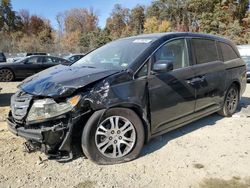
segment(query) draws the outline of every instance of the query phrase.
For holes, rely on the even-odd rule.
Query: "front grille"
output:
[[[23,118],[27,115],[28,111],[28,109],[30,105],[32,99],[32,95],[30,95],[21,91],[17,91],[11,98],[11,107],[12,115],[15,120],[19,121],[23,120]]]

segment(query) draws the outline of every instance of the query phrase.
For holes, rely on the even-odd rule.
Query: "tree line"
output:
[[[177,31],[182,32],[201,32],[223,36],[228,38],[239,44],[250,44],[250,23],[249,0],[155,0],[148,6],[138,5],[131,9],[126,8],[119,4],[114,5],[113,9],[109,17],[107,18],[105,27],[101,29],[98,25],[98,16],[94,9],[81,8],[77,8],[58,13],[56,19],[58,25],[57,29],[52,28],[50,21],[37,15],[31,15],[28,10],[14,11],[11,4],[11,0],[1,0],[0,7],[0,51],[9,52],[31,52],[35,51],[50,52],[57,52],[61,53],[68,52],[74,53],[81,52],[86,52],[96,48],[108,42],[119,38],[146,33],[165,32],[173,32]]]

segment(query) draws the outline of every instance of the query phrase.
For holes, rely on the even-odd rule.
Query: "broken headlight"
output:
[[[35,100],[28,114],[27,119],[28,122],[37,121],[39,121],[59,116],[70,111],[77,105],[81,98],[79,95],[78,95],[71,98],[70,98],[65,102],[58,103],[54,101],[54,100],[50,98],[39,100]]]

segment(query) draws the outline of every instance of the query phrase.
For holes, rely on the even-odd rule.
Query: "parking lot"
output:
[[[47,160],[45,155],[39,152],[29,154],[24,152],[22,144],[24,140],[11,134],[7,129],[5,121],[6,116],[9,110],[9,104],[10,96],[14,93],[19,82],[13,82],[11,83],[0,83],[0,85],[3,89],[0,95],[0,187],[75,187],[79,188],[88,187],[202,187],[206,188],[213,187],[238,187],[242,188],[250,186],[250,113],[250,85],[249,83],[242,99],[238,112],[231,118],[223,118],[216,114],[207,117],[176,130],[154,139],[144,147],[142,154],[138,159],[124,164],[107,166],[99,166],[82,157],[75,158],[72,162],[60,163],[51,160]]]

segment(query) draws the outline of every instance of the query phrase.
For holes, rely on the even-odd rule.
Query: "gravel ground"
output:
[[[6,127],[5,119],[9,109],[9,98],[15,91],[18,83],[0,83],[0,85],[3,89],[0,95],[0,188],[5,187],[67,187],[81,188],[90,187],[176,187],[194,187],[211,188],[232,187],[245,188],[250,187],[250,117],[250,91],[250,86],[249,84],[243,98],[238,112],[231,118],[223,118],[215,114],[154,139],[145,146],[140,157],[136,160],[123,164],[107,166],[100,166],[96,165],[89,160],[81,157],[67,163],[60,163],[51,160],[47,160],[45,155],[39,152],[29,154],[24,152],[22,144],[24,140],[11,134]]]

